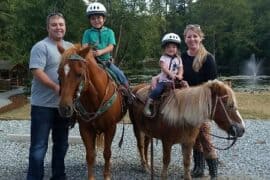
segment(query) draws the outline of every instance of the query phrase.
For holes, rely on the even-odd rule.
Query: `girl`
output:
[[[173,82],[177,79],[182,81],[183,75],[183,67],[181,58],[179,54],[179,50],[180,42],[181,42],[180,38],[177,34],[173,33],[169,33],[164,35],[162,39],[161,45],[164,52],[160,59],[160,65],[161,71],[157,85],[153,88],[146,103],[144,110],[145,115],[150,117],[152,113],[150,109],[150,105],[152,104],[154,100],[158,99],[164,90],[166,86],[166,84]]]

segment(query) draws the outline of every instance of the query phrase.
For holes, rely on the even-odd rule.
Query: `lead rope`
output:
[[[211,119],[213,120],[214,115],[216,110],[216,108],[218,101],[219,101],[226,116],[229,122],[232,124],[232,123],[231,119],[230,119],[225,107],[223,102],[220,100],[223,98],[229,96],[227,95],[220,97],[216,96],[215,104],[212,112]],[[231,148],[236,142],[237,141],[237,137],[230,137],[230,135],[227,136],[229,137],[223,137],[210,133],[208,133],[212,136],[217,138],[229,140],[233,140],[233,141],[228,147],[224,148],[219,148],[215,146],[210,143],[210,145],[214,148],[218,150],[227,150]]]
[[[151,180],[155,179],[154,178],[154,157],[153,159],[154,154],[153,139],[151,136]]]

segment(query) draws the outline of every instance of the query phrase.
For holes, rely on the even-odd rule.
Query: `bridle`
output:
[[[227,109],[226,109],[224,104],[222,100],[224,98],[229,96],[227,95],[223,95],[225,96],[219,96],[221,97],[217,96],[215,98],[215,103],[213,107],[213,109],[211,115],[211,119],[214,119],[214,116],[216,112],[216,109],[218,102],[220,103],[223,110],[225,114],[227,119],[230,123],[230,124],[234,124],[233,123],[231,119],[228,114]],[[220,136],[210,133],[209,133],[211,136],[216,137],[220,139],[233,140],[233,141],[228,147],[224,148],[220,148],[215,146],[211,144],[210,145],[214,148],[218,150],[227,150],[231,148],[236,142],[237,140],[237,136],[232,136],[232,138],[229,134],[228,137],[224,137]],[[232,128],[234,128],[233,125]]]
[[[83,78],[80,83],[75,94],[75,96],[73,102],[73,109],[76,113],[80,114],[79,115],[84,121],[89,122],[95,119],[100,115],[106,111],[110,108],[117,98],[117,92],[115,84],[114,87],[114,91],[110,98],[107,100],[105,100],[105,97],[107,97],[109,90],[109,81],[107,81],[105,93],[101,102],[98,108],[95,112],[88,112],[81,102],[80,98],[81,96],[82,91],[84,90],[87,83],[91,86],[93,87],[94,86],[91,81],[89,81],[88,73],[86,72],[85,71]],[[86,63],[86,60],[80,56],[75,54],[76,55],[71,55],[68,59],[68,60],[81,61],[85,63]]]

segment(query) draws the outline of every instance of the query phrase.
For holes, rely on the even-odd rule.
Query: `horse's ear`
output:
[[[90,46],[86,45],[88,46],[83,46],[77,53],[81,56],[85,58],[90,49]]]
[[[58,52],[59,50],[60,54],[63,54],[65,50],[60,44],[57,44]]]

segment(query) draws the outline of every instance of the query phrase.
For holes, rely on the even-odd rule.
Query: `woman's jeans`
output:
[[[47,151],[49,138],[50,130],[52,130],[52,140],[53,144],[52,149],[52,159],[51,163],[52,171],[52,179],[58,179],[60,180],[65,179],[65,171],[64,158],[66,154],[68,147],[68,120],[60,117],[59,113],[57,108],[52,108],[36,106],[31,105],[31,140],[29,156],[29,167],[27,176],[27,180],[42,180],[44,175],[44,159]]]
[[[128,85],[128,80],[126,76],[124,75],[123,71],[120,70],[117,66],[112,63],[110,63],[109,69],[116,75],[120,83],[120,84],[124,85]]]

